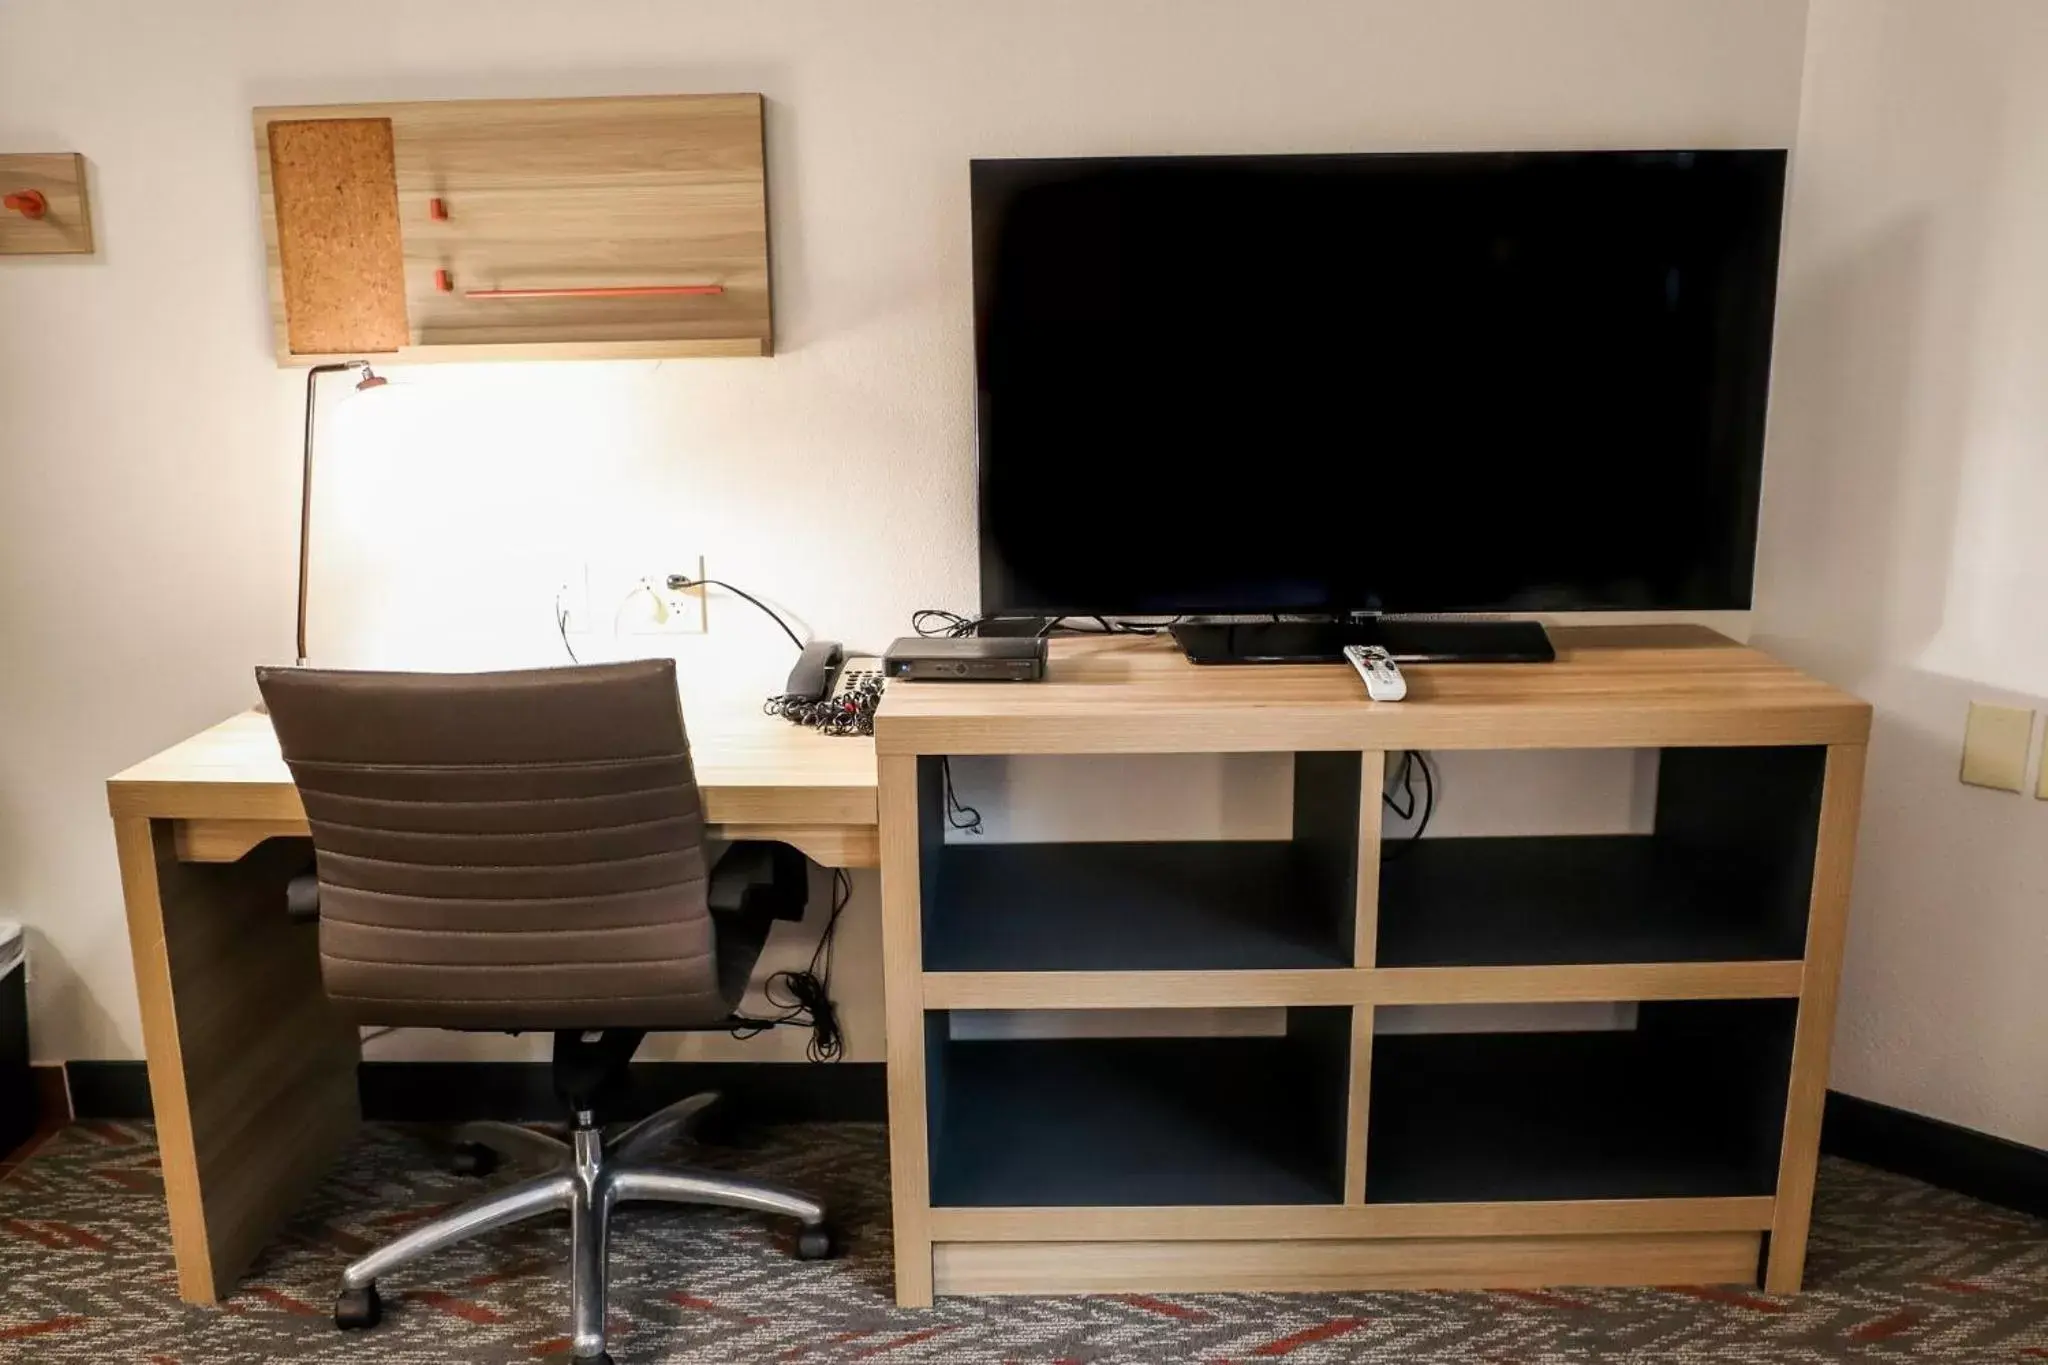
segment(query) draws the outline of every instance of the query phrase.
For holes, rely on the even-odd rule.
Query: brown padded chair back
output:
[[[258,683],[311,825],[320,891],[320,949],[326,993],[357,1023],[483,1029],[690,1028],[716,1024],[738,1003],[721,990],[707,895],[701,798],[694,778],[672,660],[480,674],[413,674],[278,668],[258,669]]]

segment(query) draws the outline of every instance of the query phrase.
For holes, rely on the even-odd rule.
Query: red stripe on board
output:
[[[1345,1335],[1367,1324],[1368,1318],[1338,1318],[1265,1344],[1253,1350],[1251,1356],[1263,1358],[1283,1356],[1301,1347]]]

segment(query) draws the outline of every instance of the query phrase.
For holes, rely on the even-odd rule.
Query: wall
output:
[[[1814,0],[1784,268],[1755,636],[1760,644],[1874,701],[1876,708],[1833,1080],[1835,1088],[2038,1146],[2048,1146],[2048,1088],[2041,1085],[2048,1024],[2048,803],[1959,785],[1960,734],[1970,699],[2004,700],[2048,710],[2048,386],[2048,87],[2048,9],[2034,0]]]
[[[258,104],[374,99],[739,89],[767,93],[779,356],[769,361],[412,370],[405,420],[333,444],[325,470],[315,655],[326,661],[462,666],[556,659],[549,591],[562,563],[589,558],[654,572],[706,553],[715,572],[762,592],[827,634],[879,646],[903,630],[912,608],[975,601],[966,161],[973,156],[1362,149],[1788,144],[1795,127],[1806,7],[1794,0],[1273,0],[789,1],[772,5],[635,0],[443,0],[435,5],[11,0],[0,8],[0,146],[83,150],[91,159],[101,251],[92,261],[0,264],[0,715],[0,913],[34,925],[36,1050],[42,1057],[139,1056],[138,1026],[101,783],[107,774],[251,701],[250,665],[289,656],[300,388],[268,356],[248,110]],[[692,666],[740,692],[767,690],[787,664],[768,627],[724,601]],[[1156,776],[1116,804],[1220,803],[1221,770]],[[1535,774],[1474,775],[1463,790],[1545,813]],[[1595,822],[1627,818],[1636,784],[1627,755],[1602,770]]]

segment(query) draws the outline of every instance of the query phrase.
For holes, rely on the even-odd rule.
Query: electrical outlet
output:
[[[703,586],[669,587],[669,572],[643,576],[634,583],[619,610],[620,630],[630,634],[693,635],[709,633],[707,591]],[[698,556],[692,578],[694,584],[701,584],[707,573],[704,560]]]
[[[564,634],[577,635],[591,634],[593,627],[590,606],[589,565],[579,563],[562,572],[556,588],[554,608],[558,617],[560,631]]]
[[[1961,778],[1962,783],[2018,793],[2024,790],[2026,770],[2030,752],[2034,715],[2030,709],[1973,702],[1970,706],[1962,755]]]

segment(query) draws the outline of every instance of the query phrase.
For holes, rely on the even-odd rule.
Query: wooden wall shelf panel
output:
[[[756,93],[551,100],[450,101],[258,109],[254,116],[277,353],[283,365],[379,354],[403,361],[763,356],[772,352],[762,99]],[[389,161],[335,151],[333,128],[388,128]],[[308,293],[303,281],[337,261],[354,284],[340,295]],[[391,200],[396,222],[384,222],[383,199]]]
[[[1163,641],[1125,637],[1054,643],[1044,684],[893,686],[877,715],[897,1297],[912,1307],[940,1292],[1114,1292],[1755,1282],[1766,1228],[1765,1286],[1790,1292],[1802,1271],[1869,706],[1710,630],[1664,627],[1556,629],[1556,665],[1415,667],[1405,703],[1372,704],[1347,668],[1192,667]],[[1294,822],[1283,842],[990,845],[947,842],[940,760],[950,755],[1263,752],[1294,756]],[[1373,783],[1392,749],[1659,748],[1651,834],[1385,842]],[[1284,1010],[1284,1036],[954,1037],[952,1011],[1226,1010]],[[1597,1032],[1377,1033],[1381,1006],[1633,1002],[1628,1026]],[[1129,1032],[1176,1034],[1154,1019]]]

